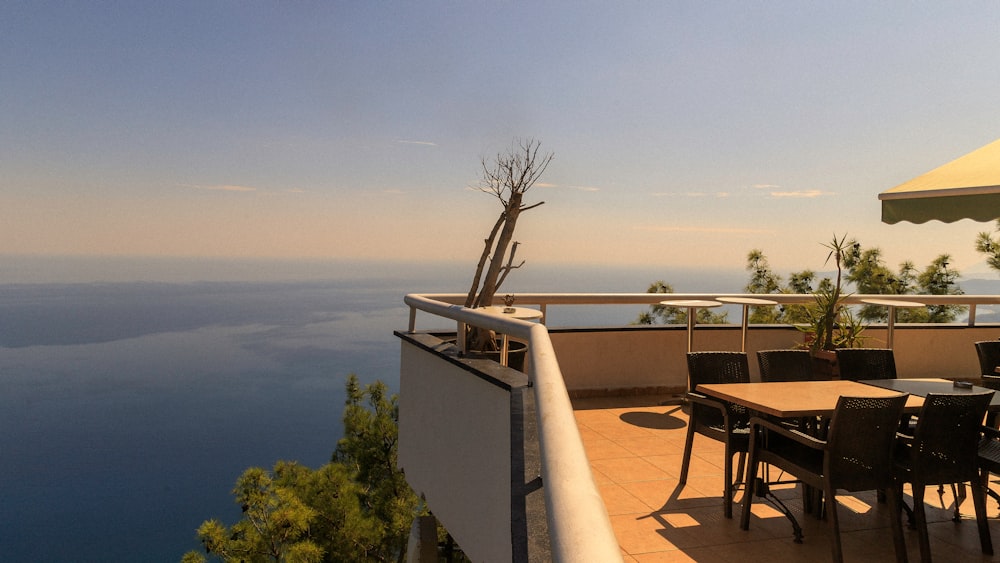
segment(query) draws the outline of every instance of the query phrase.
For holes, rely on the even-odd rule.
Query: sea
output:
[[[230,525],[241,517],[230,492],[238,476],[249,466],[270,468],[279,460],[294,460],[312,468],[327,463],[341,434],[345,378],[353,372],[363,384],[381,380],[395,393],[399,383],[399,342],[392,331],[406,329],[409,314],[402,297],[411,292],[465,293],[471,280],[472,264],[397,262],[34,257],[7,256],[0,260],[0,548],[6,561],[178,561],[186,551],[200,549],[195,529],[211,517]],[[625,267],[529,264],[510,276],[502,292],[643,292],[653,281],[665,280],[679,292],[741,292],[747,277],[741,268],[723,271],[647,266]],[[604,326],[629,324],[646,308],[639,306],[550,307],[547,321],[550,326]],[[418,329],[449,328],[449,323],[418,315]]]

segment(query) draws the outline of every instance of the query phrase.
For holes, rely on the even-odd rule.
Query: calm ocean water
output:
[[[391,331],[405,329],[409,314],[401,299],[408,292],[462,292],[472,271],[465,265],[421,266],[401,263],[271,262],[45,259],[5,258],[0,269],[0,481],[0,543],[5,561],[177,561],[185,551],[199,548],[194,531],[203,520],[214,517],[230,524],[240,517],[229,492],[237,476],[248,466],[271,467],[278,459],[292,459],[314,468],[327,461],[340,435],[344,377],[355,372],[364,383],[379,379],[398,389],[399,345]],[[672,283],[678,291],[740,292],[746,276],[742,270],[715,272],[529,265],[510,279],[507,291],[640,292],[658,278]],[[551,325],[625,324],[634,319],[642,307],[551,308]]]

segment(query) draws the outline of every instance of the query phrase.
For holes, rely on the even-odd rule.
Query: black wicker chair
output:
[[[897,375],[893,351],[892,349],[874,348],[839,348],[835,350],[840,379],[853,380],[897,379]]]
[[[992,341],[980,341],[974,343],[977,353],[982,378],[983,386],[995,390],[1000,390],[1000,375],[996,371],[997,367],[1000,366],[1000,340],[994,340]],[[990,421],[991,425],[995,421]]]
[[[986,493],[1000,504],[1000,495],[989,488],[989,478],[991,473],[996,474],[1000,474],[1000,431],[994,427],[990,426],[983,426],[983,438],[979,445],[978,452],[981,485]]]
[[[951,394],[927,394],[918,417],[913,436],[900,436],[896,454],[895,472],[898,486],[897,492],[901,493],[903,482],[912,484],[914,523],[918,531],[921,560],[930,563],[931,557],[924,502],[925,486],[970,482],[979,532],[982,552],[990,555],[993,551],[987,520],[984,489],[981,485],[980,463],[978,454],[983,422],[993,391],[981,393]]]
[[[1000,391],[1000,375],[996,371],[998,366],[1000,366],[1000,340],[994,340],[992,341],[980,341],[974,343],[979,361],[982,381],[982,386],[996,391]],[[986,421],[986,425],[996,428],[998,415],[995,413],[988,413]]]
[[[752,417],[747,482],[754,483],[759,465],[765,463],[779,468],[823,492],[826,515],[832,527],[833,561],[843,561],[835,496],[837,490],[857,491],[886,489],[890,512],[898,517],[893,519],[892,530],[897,559],[905,557],[905,547],[899,513],[899,493],[893,485],[892,460],[896,433],[907,398],[906,394],[885,397],[840,397],[830,422],[828,439],[822,440],[762,418]],[[741,528],[748,531],[750,521],[752,494],[744,494]]]
[[[756,352],[762,382],[781,381],[806,381],[814,379],[811,354],[806,350],[764,350]]]
[[[742,481],[745,458],[749,443],[748,412],[744,407],[705,396],[694,391],[698,384],[733,383],[745,383],[750,381],[747,354],[740,352],[696,352],[687,354],[689,384],[687,397],[690,407],[690,414],[679,481],[682,486],[686,484],[695,433],[723,443],[725,447],[725,481],[723,489],[724,512],[725,518],[732,518],[733,495]],[[733,476],[733,455],[739,453],[738,473],[734,482]]]
[[[974,343],[977,353],[982,375],[987,375],[993,377],[1000,376],[995,370],[1000,364],[1000,340],[992,340],[990,341],[979,341]]]

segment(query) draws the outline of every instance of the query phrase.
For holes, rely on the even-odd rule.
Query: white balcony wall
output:
[[[399,465],[404,471],[408,482],[417,494],[428,499],[431,511],[474,561],[511,561],[513,556],[511,538],[511,406],[510,391],[442,358],[402,341],[399,405]]]

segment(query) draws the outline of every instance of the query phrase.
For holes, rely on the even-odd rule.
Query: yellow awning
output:
[[[1000,218],[1000,139],[966,155],[882,193],[878,197],[882,202],[882,221],[891,224],[903,221],[919,223],[935,220],[949,223],[962,219],[971,219],[985,222]]]

